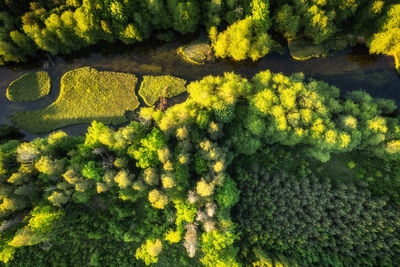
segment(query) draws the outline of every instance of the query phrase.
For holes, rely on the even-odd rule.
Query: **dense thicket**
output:
[[[283,1],[267,0],[150,0],[143,1],[127,0],[54,0],[18,1],[2,0],[0,4],[0,63],[24,61],[39,49],[53,54],[66,53],[91,45],[103,40],[110,42],[121,41],[127,44],[142,42],[153,35],[162,40],[170,40],[177,34],[191,33],[204,25],[210,36],[216,56],[224,58],[229,57],[239,61],[248,58],[256,60],[270,52],[273,43],[270,34],[276,33],[288,39],[305,38],[317,44],[329,47],[334,46],[336,39],[345,37],[353,40],[366,41],[373,53],[383,53],[395,55],[399,52],[399,1],[363,0],[356,1],[348,0],[323,1],[319,0],[287,0]]]
[[[209,76],[188,85],[189,99],[164,111],[144,107],[136,120],[116,131],[95,121],[84,137],[73,137],[59,131],[30,142],[14,140],[0,142],[0,260],[18,266],[30,262],[40,265],[50,265],[56,261],[66,265],[127,266],[157,263],[161,266],[201,265],[210,266],[236,266],[253,263],[258,266],[274,261],[297,263],[301,265],[344,266],[351,264],[382,266],[393,266],[399,257],[399,196],[400,180],[396,172],[400,157],[400,124],[393,101],[372,98],[363,91],[352,92],[346,98],[340,98],[338,89],[320,81],[306,80],[301,73],[289,77],[265,71],[254,76],[250,81],[231,72],[219,77]],[[234,215],[231,220],[231,209],[236,203]]]
[[[312,175],[303,177],[301,174],[283,169],[282,164],[271,159],[274,151],[267,151],[262,161],[254,159],[255,164],[243,166],[237,173],[239,188],[241,192],[241,201],[235,208],[233,214],[239,225],[242,235],[240,242],[250,257],[260,258],[260,252],[288,259],[300,266],[306,266],[314,264],[321,266],[393,266],[398,257],[399,242],[398,207],[394,207],[388,203],[386,198],[371,197],[370,192],[364,188],[356,188],[353,184],[346,182],[337,184],[322,180]],[[284,155],[288,152],[279,151],[280,158],[290,163],[294,155]],[[321,178],[327,178],[324,174],[320,173]]]

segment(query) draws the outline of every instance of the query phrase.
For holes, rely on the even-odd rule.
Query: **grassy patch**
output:
[[[177,50],[178,56],[179,54],[182,58],[190,63],[195,64],[203,64],[205,63],[213,60],[213,55],[212,48],[206,43],[193,43],[188,45],[180,47]]]
[[[83,123],[89,123],[95,120],[107,123],[120,124],[128,121],[124,115],[127,110],[134,110],[139,106],[139,102],[135,92],[135,87],[138,80],[135,75],[115,72],[98,71],[89,67],[85,67],[67,72],[62,78],[61,83],[61,90],[59,98],[49,106],[40,110],[21,112],[17,113],[10,119],[21,128],[32,133],[45,133],[66,126]]]
[[[288,45],[290,54],[294,59],[299,60],[305,60],[313,58],[324,57],[329,53],[328,49],[324,48],[325,47],[315,45],[302,39],[292,39],[294,40],[289,40]]]
[[[173,97],[181,94],[186,91],[186,86],[185,88],[186,80],[179,78],[167,75],[165,76],[144,76],[143,81],[141,85],[139,90],[139,94],[144,100],[147,105],[152,106],[157,102],[160,97]]]
[[[50,77],[48,73],[44,71],[36,72],[26,74],[11,83],[7,89],[7,97],[10,101],[19,102],[25,102],[34,101],[39,99],[49,94],[51,85],[50,82]]]

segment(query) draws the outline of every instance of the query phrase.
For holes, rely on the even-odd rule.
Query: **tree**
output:
[[[96,166],[96,162],[94,161],[89,161],[83,168],[81,172],[83,176],[89,179],[91,179],[97,182],[99,182],[101,179],[103,171],[101,168]]]
[[[0,261],[1,261],[7,264],[8,262],[14,258],[15,248],[11,246],[8,245],[1,250],[0,255]]]
[[[202,180],[198,182],[196,186],[196,190],[199,195],[203,197],[207,197],[212,195],[214,190],[214,184],[211,183],[207,183],[203,178]]]
[[[162,147],[164,148],[160,149],[157,151],[159,160],[160,160],[160,162],[164,164],[165,163],[169,160],[170,156],[170,152],[168,148],[169,147]]]
[[[201,16],[200,15],[200,8],[197,1],[193,0],[167,0],[169,10],[172,15],[172,24],[174,29],[180,33],[185,34],[194,32],[196,28],[200,21]]]
[[[23,163],[27,162],[32,162],[40,156],[40,152],[33,143],[29,143],[25,142],[26,143],[21,143],[19,147],[18,145],[17,152],[16,150],[18,161],[19,161]]]
[[[269,0],[252,0],[250,5],[251,7],[251,15],[230,25],[225,31],[217,35],[214,27],[210,31],[210,36],[216,56],[221,58],[232,57],[233,59],[238,61],[250,58],[254,61],[264,56],[269,53],[272,45],[272,41],[267,32],[271,24],[269,16]]]
[[[176,186],[176,182],[172,175],[170,174],[166,174],[161,177],[163,187],[166,189],[171,189],[175,187]]]
[[[132,44],[138,41],[140,42],[143,41],[143,37],[142,37],[140,32],[135,25],[134,25],[130,23],[125,29],[124,31],[120,32],[120,38],[124,43],[128,44]]]
[[[171,16],[168,12],[167,6],[164,0],[156,0],[154,1],[148,1],[146,2],[151,18],[151,22],[157,30],[158,29],[167,29],[167,28],[171,27]]]
[[[286,38],[290,39],[296,37],[300,28],[301,24],[300,17],[294,13],[293,7],[287,4],[284,4],[279,10],[276,14],[275,17],[275,22],[276,24],[274,25],[278,31],[282,33]]]
[[[155,127],[147,136],[140,141],[142,145],[138,149],[134,147],[128,148],[128,154],[134,157],[137,161],[136,165],[139,167],[144,169],[150,167],[154,167],[158,162],[158,156],[157,151],[165,146],[166,139],[162,132]]]
[[[168,196],[161,192],[156,189],[153,189],[153,190],[149,192],[148,198],[153,207],[154,207],[158,209],[164,209],[165,207],[168,203]]]
[[[49,201],[54,205],[58,207],[60,207],[65,204],[69,201],[69,197],[64,195],[64,194],[60,192],[54,191],[48,198]]]
[[[214,43],[212,44],[215,51],[215,56],[223,58],[230,57],[238,61],[243,60],[249,57],[254,61],[268,54],[272,45],[271,39],[267,33],[263,31],[258,31],[257,27],[258,23],[251,16],[236,22],[230,26],[223,32],[218,34]]]
[[[144,180],[147,184],[152,186],[160,184],[159,183],[159,176],[157,172],[156,168],[146,168],[144,172]]]
[[[204,16],[204,20],[203,24],[204,24],[209,28],[219,26],[222,21],[222,17],[224,9],[224,5],[223,1],[215,0],[211,0],[209,1],[202,1],[203,9],[207,11],[206,12]]]
[[[194,257],[196,252],[198,243],[197,238],[197,228],[195,224],[191,223],[186,226],[186,231],[184,239],[184,247],[185,247],[189,257],[192,258]]]
[[[400,8],[400,4],[392,5],[382,20],[383,22],[381,26],[381,30],[377,33],[375,33],[371,39],[370,44],[370,53],[382,53],[387,54],[394,55],[400,51]]]
[[[269,0],[252,0],[250,4],[250,5],[252,9],[251,16],[252,14],[252,20],[254,21],[255,25],[255,30],[256,32],[261,34],[266,32],[270,27],[271,26],[271,22],[269,16],[270,12],[269,9],[270,7]]]
[[[235,181],[229,177],[227,177],[224,181],[224,183],[222,187],[218,187],[216,191],[216,198],[218,205],[218,206],[229,209],[231,207],[236,204],[239,200],[239,195],[240,193],[238,189],[237,190],[237,185]]]
[[[231,246],[237,237],[230,231],[226,231],[224,232],[216,230],[212,230],[214,231],[203,233],[202,236],[202,242],[201,249],[204,255],[201,259],[201,262],[206,266],[239,266],[235,259],[236,250]]]
[[[2,203],[0,205],[0,216],[6,216],[14,212],[19,211],[27,207],[28,205],[27,201],[23,198],[16,196],[11,196],[2,199]]]
[[[7,181],[9,183],[11,183],[17,185],[21,185],[29,181],[30,179],[30,177],[28,175],[18,172],[17,173],[13,173]]]
[[[40,172],[46,174],[50,176],[59,175],[63,172],[64,168],[65,161],[63,160],[53,160],[50,158],[46,156],[42,156],[35,164],[36,169]]]
[[[128,171],[123,170],[123,171],[118,172],[118,173],[114,178],[114,180],[118,185],[121,189],[124,189],[128,187],[132,182],[132,178]]]
[[[141,247],[137,249],[135,257],[144,261],[146,265],[157,263],[159,254],[161,253],[162,249],[162,242],[158,239],[154,239],[156,240],[146,240],[146,243],[141,246]]]
[[[34,232],[38,234],[46,234],[51,232],[56,222],[61,219],[61,218],[64,214],[62,211],[58,210],[58,211],[53,208],[49,206],[37,206],[32,210],[31,215],[32,216],[29,220],[28,225],[31,229]]]
[[[165,236],[165,240],[170,242],[171,243],[179,243],[181,239],[181,233],[178,231],[173,231],[171,228]]]
[[[27,55],[33,54],[36,50],[37,49],[32,40],[28,38],[28,36],[24,34],[17,30],[10,32],[10,37],[13,42],[14,43],[19,47],[21,51],[20,51],[24,56]]]
[[[35,235],[33,231],[28,227],[23,227],[25,228],[20,229],[16,234],[9,244],[14,247],[29,246],[34,245],[41,242],[42,241],[40,237],[36,236]]]
[[[94,8],[89,4],[87,7],[83,6],[76,9],[74,13],[74,18],[76,22],[76,28],[75,33],[84,40],[86,44],[93,44],[99,41],[101,38],[99,18],[94,13]]]

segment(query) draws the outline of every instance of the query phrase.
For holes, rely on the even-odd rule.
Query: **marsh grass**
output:
[[[61,89],[60,94],[57,100],[49,106],[43,109],[39,110],[23,112],[18,112],[10,119],[21,128],[29,132],[37,134],[42,133],[46,133],[59,128],[82,123],[90,123],[94,120],[100,121],[107,124],[120,124],[127,121],[125,115],[126,111],[135,110],[139,105],[138,98],[135,93],[135,88],[138,81],[137,77],[132,74],[102,71],[98,71],[89,67],[85,67],[67,72],[61,79]]]
[[[325,47],[312,44],[312,43],[302,39],[294,39],[288,41],[288,46],[290,54],[294,59],[299,60],[305,60],[313,58],[326,57],[328,54],[329,50]]]
[[[196,42],[191,44],[179,47],[177,50],[178,55],[179,55],[185,60],[190,63],[195,64],[204,64],[206,63],[214,60],[213,53],[211,46],[206,43],[200,42],[198,43]]]
[[[37,72],[27,73],[11,83],[7,89],[7,97],[10,101],[19,102],[28,102],[37,100],[49,94],[50,93],[51,81],[50,77],[48,73],[44,71]]]
[[[161,97],[168,98],[172,97],[177,96],[187,91],[185,86],[186,80],[179,78],[167,75],[164,76],[143,76],[143,80],[139,90],[139,94],[143,99],[147,105],[151,106],[157,103],[157,102]]]

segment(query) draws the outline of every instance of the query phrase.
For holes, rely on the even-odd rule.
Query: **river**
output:
[[[189,81],[197,80],[208,75],[220,75],[226,72],[234,72],[248,78],[263,70],[269,69],[274,72],[280,72],[287,75],[297,72],[303,72],[307,77],[325,81],[340,88],[342,96],[347,91],[362,89],[369,93],[374,97],[394,99],[399,106],[400,102],[400,75],[395,71],[393,57],[378,55],[369,55],[366,46],[357,46],[324,58],[314,59],[303,61],[298,61],[291,58],[287,50],[283,55],[273,53],[256,62],[247,61],[238,63],[227,60],[221,60],[203,65],[193,65],[184,61],[176,53],[176,49],[181,45],[190,42],[190,37],[175,42],[167,43],[161,43],[153,41],[138,45],[130,46],[120,44],[100,44],[66,56],[53,56],[34,58],[27,64],[16,64],[0,68],[0,124],[12,124],[8,117],[16,112],[44,108],[56,100],[59,94],[61,77],[65,72],[82,67],[87,66],[102,70],[126,72],[142,75],[171,75],[183,78]],[[49,72],[52,79],[52,87],[50,95],[34,102],[26,103],[12,103],[6,97],[6,89],[11,82],[27,72],[42,70]],[[61,129],[70,134],[81,134],[85,132],[88,125],[76,125]],[[39,136],[23,132],[28,140]]]

